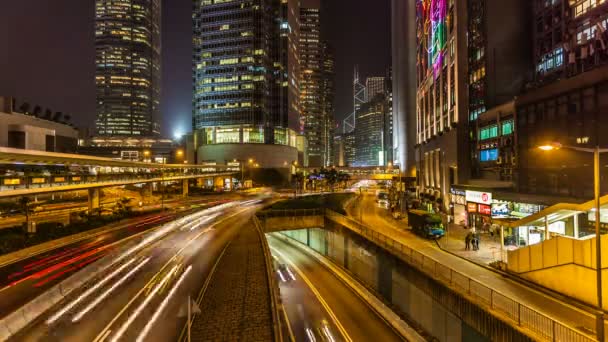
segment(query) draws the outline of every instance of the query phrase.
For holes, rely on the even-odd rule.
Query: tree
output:
[[[339,172],[337,176],[339,184],[340,183],[342,183],[342,185],[345,189],[347,185],[351,178],[349,174],[344,172]]]
[[[24,114],[29,114],[30,108],[31,107],[29,103],[28,102],[23,102],[19,108],[19,111]]]
[[[334,187],[335,185],[338,181],[338,171],[337,173],[336,169],[332,168],[331,170],[327,171],[326,172],[324,176],[325,179],[329,185],[332,193],[333,191],[334,193]]]
[[[52,118],[52,121],[56,122],[60,122],[61,119],[63,115],[63,112],[55,112],[55,113]]]
[[[36,105],[33,110],[33,113],[32,114],[37,117],[40,117],[42,112],[42,108],[38,105]]]

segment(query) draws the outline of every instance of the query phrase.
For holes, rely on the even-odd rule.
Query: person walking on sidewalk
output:
[[[473,240],[472,238],[473,244],[473,249],[476,251],[480,250],[479,249],[480,235],[477,231],[473,236]]]
[[[473,235],[470,231],[469,231],[465,237],[465,250],[470,250],[470,246],[472,241]]]

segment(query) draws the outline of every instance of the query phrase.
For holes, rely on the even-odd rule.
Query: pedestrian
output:
[[[480,238],[480,234],[478,233],[476,233],[474,237],[475,250],[479,250]]]
[[[470,232],[469,231],[465,237],[465,250],[470,250],[470,248],[472,237],[472,233]]]

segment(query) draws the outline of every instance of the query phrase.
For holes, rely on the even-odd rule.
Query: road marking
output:
[[[112,330],[107,330],[105,334],[102,336],[101,337],[99,341],[100,342],[102,342],[110,335],[111,331]]]
[[[202,235],[208,231],[202,231],[193,238],[189,240],[187,244],[180,249],[174,256],[167,261],[150,281],[137,293],[135,295],[119,312],[111,321],[94,340],[94,342],[99,342],[103,341],[101,337],[105,338],[108,330],[126,311],[133,303],[146,289],[165,268],[169,266],[172,261],[184,250],[192,243]],[[252,209],[250,208],[245,208],[212,224],[210,228],[215,226],[243,212]]]
[[[340,332],[346,341],[353,341],[348,334],[334,313],[313,284],[301,270],[297,267],[293,261],[287,257],[281,252],[275,248],[271,247],[272,251],[280,256],[292,266],[304,281],[324,308]]]

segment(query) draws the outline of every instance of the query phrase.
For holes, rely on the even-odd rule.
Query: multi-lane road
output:
[[[43,298],[60,282],[66,283],[73,279],[85,280],[82,284],[74,287],[65,298],[44,311],[23,329],[11,337],[11,341],[168,341],[177,340],[186,320],[186,303],[189,296],[196,297],[222,252],[239,230],[263,204],[260,200],[232,198],[222,203],[214,202],[179,215],[167,213],[152,215],[127,222],[105,233],[25,259],[9,265],[0,265],[0,319],[7,317],[36,297]],[[270,238],[270,246],[279,271],[277,272],[289,327],[297,341],[347,341],[370,340],[395,341],[403,339],[370,306],[315,259],[298,249],[278,239]]]
[[[107,227],[104,231],[87,238],[64,245],[58,245],[20,259],[11,261],[0,265],[0,318],[4,317],[42,293],[71,275],[115,250],[124,244],[145,234],[148,229],[152,229],[183,215],[196,210],[221,204],[228,199],[213,198],[197,199],[172,203],[173,211],[147,215],[120,222]]]
[[[271,236],[268,239],[277,266],[277,276],[279,281],[282,301],[291,330],[296,341],[404,341],[384,319],[379,316],[370,306],[315,258],[279,238]]]
[[[106,268],[93,275],[87,273],[87,268],[76,274],[91,278],[84,285],[73,291],[68,298],[46,312],[19,334],[13,337],[14,341],[32,340],[59,341],[167,341],[176,339],[185,320],[179,313],[181,306],[185,305],[187,296],[198,292],[216,259],[238,230],[259,207],[257,200],[231,202],[175,220],[149,232],[123,245],[100,262],[108,261]]]

